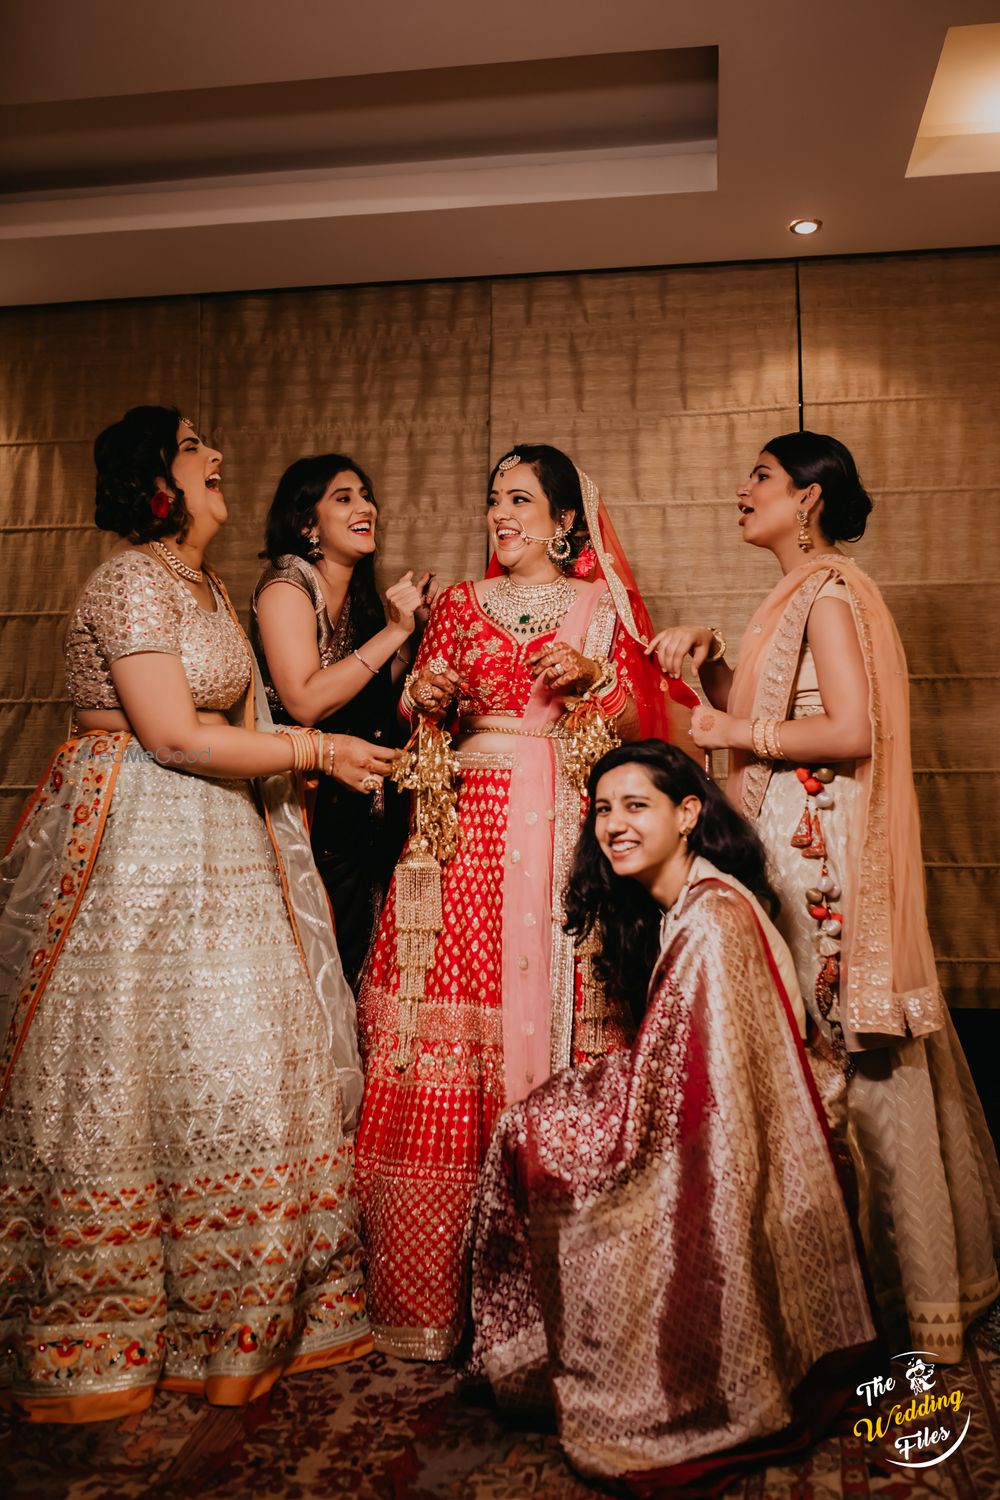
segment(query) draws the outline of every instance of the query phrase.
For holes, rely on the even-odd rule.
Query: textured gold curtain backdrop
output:
[[[1000,701],[997,647],[1000,606],[1000,254],[956,253],[840,262],[806,262],[800,267],[805,426],[837,434],[852,450],[875,501],[872,523],[855,553],[883,590],[904,640],[911,677],[912,745],[920,805],[931,924],[942,982],[955,1005],[1000,1007],[1000,919],[997,900],[998,794],[1000,790]]]
[[[733,492],[768,437],[798,426],[800,333],[806,425],[838,434],[854,449],[876,503],[875,520],[856,555],[884,588],[907,645],[913,677],[914,738],[934,938],[953,1003],[1000,1006],[998,919],[991,899],[1000,736],[993,641],[996,623],[1000,362],[1000,253],[958,253],[802,264],[798,289],[794,264],[697,268],[20,309],[0,313],[0,517],[6,546],[0,603],[0,819],[5,837],[67,724],[60,642],[66,613],[83,580],[113,542],[92,529],[92,438],[131,404],[176,402],[223,449],[231,519],[212,556],[242,611],[257,573],[264,514],[283,467],[302,454],[338,449],[370,470],[381,505],[383,583],[407,568],[433,567],[449,581],[480,572],[484,557],[483,487],[490,462],[515,441],[551,441],[568,450],[603,489],[657,623],[692,620],[721,625],[732,643],[775,575],[772,559],[740,545]]]

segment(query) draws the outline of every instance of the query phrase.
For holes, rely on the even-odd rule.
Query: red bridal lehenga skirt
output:
[[[508,849],[507,830],[511,770],[508,765],[480,765],[489,757],[464,754],[458,807],[461,832],[460,850],[442,871],[443,926],[417,1014],[417,1037],[406,1067],[398,1067],[398,986],[393,882],[359,996],[359,1022],[366,1065],[365,1095],[356,1143],[356,1183],[369,1259],[367,1277],[369,1312],[377,1347],[405,1358],[444,1359],[453,1351],[463,1329],[468,1257],[464,1243],[477,1177],[505,1099],[501,978],[502,969],[504,860],[519,858],[519,850]],[[605,1022],[602,1050],[615,1050],[626,1043],[621,1018]],[[582,987],[573,977],[576,1017],[583,1008]],[[568,874],[557,852],[554,862],[557,880]],[[555,835],[555,814],[539,811],[536,817],[550,817]],[[574,1046],[575,1061],[591,1056]]]
[[[19,1030],[17,1001],[10,1030],[20,1046],[0,1111],[0,1346],[8,1400],[31,1419],[67,1421],[117,1417],[147,1406],[158,1382],[232,1405],[260,1395],[280,1373],[337,1362],[371,1347],[365,1308],[350,1142],[343,1134],[341,1098],[326,1019],[293,938],[273,849],[246,784],[187,776],[139,758],[122,766],[107,803],[90,879],[29,1025]],[[54,887],[40,889],[36,856],[48,811],[27,820],[5,868],[14,879],[3,930],[6,938],[44,902],[60,921],[59,891],[73,893],[102,791],[86,785],[91,767],[64,754],[49,774],[52,807],[75,777],[77,832],[60,844]],[[48,939],[43,921],[26,966],[46,962]]]

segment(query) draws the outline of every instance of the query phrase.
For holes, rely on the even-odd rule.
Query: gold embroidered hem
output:
[[[462,1330],[460,1325],[439,1329],[419,1327],[415,1328],[396,1328],[373,1324],[372,1331],[375,1346],[380,1352],[408,1360],[443,1361],[449,1358],[457,1343]]]
[[[20,1398],[9,1390],[0,1392],[0,1409],[11,1411],[25,1421],[76,1424],[120,1419],[127,1416],[138,1415],[149,1408],[158,1389],[202,1396],[212,1406],[244,1406],[266,1394],[279,1379],[348,1362],[372,1352],[375,1347],[371,1334],[349,1340],[334,1348],[297,1356],[282,1364],[270,1365],[256,1375],[227,1377],[213,1376],[203,1380],[168,1377],[115,1391],[103,1390],[100,1394]]]

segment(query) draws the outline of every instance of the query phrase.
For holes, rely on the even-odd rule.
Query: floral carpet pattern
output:
[[[281,1497],[286,1500],[349,1496],[362,1500],[579,1500],[602,1492],[580,1481],[566,1465],[555,1437],[506,1429],[495,1413],[461,1396],[452,1369],[373,1355],[342,1366],[287,1379],[256,1404],[244,1409],[212,1408],[184,1394],[161,1393],[146,1414],[114,1423],[43,1427],[0,1419],[0,1481],[6,1500],[130,1500],[149,1497],[207,1500]],[[946,1389],[960,1388],[971,1420],[967,1437],[953,1457],[933,1468],[908,1471],[894,1467],[851,1433],[851,1419],[797,1464],[755,1472],[725,1492],[728,1500],[1000,1500],[1000,1307],[974,1333],[963,1365],[937,1372]]]

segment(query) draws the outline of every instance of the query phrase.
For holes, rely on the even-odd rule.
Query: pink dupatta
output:
[[[568,871],[566,848],[571,853],[579,835],[580,799],[574,788],[559,785],[556,740],[533,735],[561,719],[565,704],[536,679],[519,725],[528,733],[517,739],[510,785],[503,891],[502,1020],[507,1103],[519,1100],[570,1060],[575,967],[571,942],[567,961],[561,928],[562,888]],[[582,651],[589,644],[597,607],[608,591],[598,584],[584,591],[565,616],[554,639]]]

